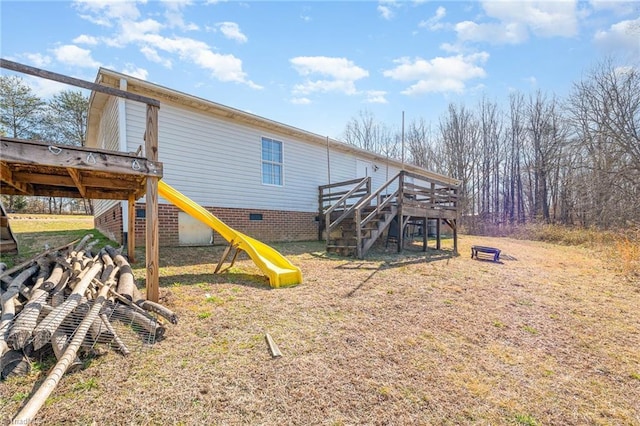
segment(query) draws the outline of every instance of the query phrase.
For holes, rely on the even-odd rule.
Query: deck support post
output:
[[[135,197],[132,193],[128,198],[128,219],[127,242],[127,249],[128,261],[131,263],[135,263],[135,248],[136,244],[135,229]]]
[[[457,221],[456,219],[452,219],[451,221],[453,232],[453,250],[454,254],[458,255],[457,232]]]
[[[158,203],[158,178],[150,176],[147,179],[146,202],[146,276],[147,300],[154,302],[158,302],[159,298],[159,246]],[[145,141],[145,154],[147,158],[152,161],[158,161],[158,106],[147,105],[147,111]]]
[[[437,238],[436,244],[436,248],[437,250],[441,250],[441,220],[439,217],[436,222],[436,240]]]
[[[397,223],[398,223],[397,251],[398,253],[402,252],[403,247],[404,243],[404,218],[403,213],[404,193],[403,193],[405,178],[405,173],[401,172],[399,176],[398,191],[398,210],[397,215],[398,219]]]
[[[428,223],[428,217],[424,217],[423,220],[422,232],[423,234],[423,247],[422,251],[426,253],[428,246],[428,229],[427,231]]]

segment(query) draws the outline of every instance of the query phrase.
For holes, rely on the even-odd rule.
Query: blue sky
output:
[[[100,66],[119,71],[165,86],[323,135],[339,138],[347,122],[365,109],[392,128],[399,129],[403,110],[407,121],[423,118],[435,124],[450,102],[474,106],[482,96],[503,103],[514,89],[527,94],[539,90],[565,96],[573,83],[598,61],[612,54],[620,66],[640,66],[640,2],[582,1],[360,1],[165,1],[0,1],[1,25],[1,56],[6,59],[93,81]],[[25,78],[43,97],[70,87]]]

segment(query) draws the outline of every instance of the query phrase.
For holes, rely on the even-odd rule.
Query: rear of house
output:
[[[370,176],[373,188],[379,187],[404,167],[401,163],[328,138],[105,69],[100,69],[96,80],[100,83],[157,99],[162,103],[159,113],[159,159],[164,165],[164,181],[209,210],[229,225],[246,234],[264,241],[288,241],[317,239],[318,233],[318,186],[330,183]],[[135,152],[144,148],[145,105],[94,92],[90,101],[88,146],[127,152]],[[208,228],[160,198],[159,212],[160,245],[182,245],[209,244],[223,242]],[[120,243],[126,239],[128,202],[100,200],[95,203],[95,227]],[[136,241],[144,241],[145,218],[144,198],[135,203]],[[418,174],[434,174],[406,164],[404,168]]]

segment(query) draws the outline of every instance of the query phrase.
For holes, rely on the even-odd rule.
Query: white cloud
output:
[[[95,68],[101,66],[100,62],[97,61],[92,58],[90,50],[80,48],[74,45],[62,45],[52,50],[57,60],[69,66]]]
[[[380,5],[378,5],[377,9],[383,19],[384,18],[385,20],[389,20],[393,17],[393,13],[391,10],[388,6]]]
[[[401,81],[415,82],[401,93],[408,95],[421,95],[426,93],[435,92],[445,93],[450,92],[461,93],[465,90],[466,84],[469,80],[486,77],[486,73],[481,65],[487,61],[489,54],[484,52],[467,55],[459,55],[447,57],[437,57],[430,60],[419,58],[401,58],[393,61],[398,65],[394,68],[383,72],[384,76]]]
[[[32,76],[25,76],[25,81],[37,96],[46,99],[50,98],[54,95],[66,90],[75,90],[79,88],[70,86],[69,85],[46,79]]]
[[[499,20],[504,24],[511,24],[516,23],[524,25],[534,34],[541,37],[552,37],[556,36],[569,37],[577,35],[578,30],[577,13],[577,0],[520,0],[500,1],[490,0],[483,2],[483,8],[488,16]]]
[[[96,45],[98,44],[98,39],[95,37],[83,34],[73,39],[73,43],[77,44]]]
[[[461,53],[465,50],[463,44],[458,42],[456,43],[445,43],[447,42],[443,43],[439,46],[440,49],[446,52],[453,53],[457,53],[455,54]]]
[[[49,56],[40,54],[41,53],[27,53],[23,55],[30,63],[37,67],[43,67],[48,65],[51,63],[51,59]]]
[[[400,6],[395,0],[380,0],[378,5],[377,10],[382,18],[386,20],[390,20],[394,17],[394,13],[392,8]]]
[[[444,28],[444,23],[440,22],[446,15],[446,9],[440,5],[432,17],[425,21],[422,21],[417,25],[422,28],[426,28],[432,31],[440,30],[440,29]]]
[[[116,47],[123,47],[129,44],[141,41],[150,34],[159,34],[163,27],[161,23],[152,19],[147,19],[142,21],[125,21],[121,23],[119,30],[115,37],[109,38],[106,42],[108,45]]]
[[[240,43],[244,43],[248,41],[248,39],[246,35],[242,33],[237,23],[231,22],[222,22],[216,24],[217,27],[224,36],[229,39],[234,40]]]
[[[290,59],[291,64],[300,75],[306,77],[316,74],[329,78],[312,81],[308,80],[301,84],[294,86],[294,93],[304,95],[316,92],[340,92],[350,95],[356,94],[355,81],[368,76],[369,72],[357,66],[351,61],[345,58],[317,56],[318,57],[297,57]]]
[[[161,57],[158,53],[157,50],[149,46],[142,46],[139,51],[149,60],[160,64],[167,68],[172,68],[172,63],[170,59]]]
[[[537,85],[537,81],[536,77],[532,76],[530,76],[523,79],[523,80],[528,83],[532,86],[536,86]]]
[[[310,57],[306,57],[295,57],[290,60],[296,70],[302,75],[307,75],[315,73],[331,76],[337,79],[357,80],[369,76],[369,72],[355,65],[352,61],[345,58],[328,57],[320,56]]]
[[[599,30],[594,36],[595,43],[606,50],[620,50],[627,51],[636,55],[640,55],[640,18],[633,20],[627,20],[619,22],[610,26],[609,30]]]
[[[192,0],[160,0],[166,9],[164,14],[167,24],[171,28],[178,28],[184,31],[194,31],[200,28],[194,23],[185,23],[182,10],[183,8],[192,4]]]
[[[460,41],[487,42],[494,44],[518,44],[528,39],[528,33],[526,28],[523,24],[515,22],[507,23],[484,23],[478,24],[471,21],[464,21],[456,24],[454,28]]]
[[[145,69],[138,67],[135,66],[131,64],[127,64],[123,70],[122,69],[122,73],[123,73],[142,80],[147,80],[148,76],[148,71]]]
[[[313,19],[310,16],[306,15],[301,15],[300,18],[305,22],[309,22]]]
[[[295,97],[297,98],[293,98],[289,101],[293,104],[298,105],[304,105],[311,104],[311,100],[305,97]]]
[[[531,34],[540,37],[572,37],[578,35],[578,18],[585,10],[579,10],[577,0],[556,0],[552,1],[544,0],[484,0],[482,4],[486,17],[493,20],[489,22],[464,21],[457,23],[454,27],[460,42],[487,42],[493,44],[519,44],[525,42]]]
[[[214,77],[223,82],[236,82],[246,84],[250,87],[256,89],[262,89],[262,87],[247,79],[246,73],[242,69],[242,61],[236,57],[230,54],[221,54],[213,52],[207,44],[203,42],[189,38],[178,37],[168,38],[155,34],[148,34],[141,40],[152,46],[156,49],[161,50],[178,55],[182,60],[188,60],[205,69],[211,72]]]
[[[74,5],[80,12],[86,12],[80,14],[80,17],[98,25],[107,27],[111,27],[114,21],[129,20],[139,19],[140,13],[137,7],[137,3],[144,3],[144,0],[131,1],[113,0],[75,0]]]
[[[384,104],[388,103],[386,97],[387,91],[372,90],[370,91],[365,92],[366,96],[365,102],[368,103],[377,103]]]
[[[183,61],[192,63],[210,72],[212,76],[220,81],[241,83],[255,89],[263,88],[247,78],[247,74],[242,70],[242,61],[234,55],[219,53],[206,43],[193,38],[183,37],[173,34],[166,36],[162,34],[163,30],[179,27],[182,31],[196,29],[193,25],[184,23],[181,10],[192,2],[190,0],[180,1],[167,1],[163,2],[167,12],[164,16],[165,22],[149,18],[141,20],[136,2],[124,2],[120,0],[107,1],[103,0],[82,0],[75,3],[76,7],[83,13],[85,18],[93,22],[106,22],[115,27],[114,33],[101,39],[110,47],[125,47],[133,44],[137,46],[142,54],[150,61],[157,62],[167,67],[171,67],[174,56]]]

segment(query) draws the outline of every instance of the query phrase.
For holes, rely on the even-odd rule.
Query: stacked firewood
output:
[[[107,342],[125,356],[131,353],[129,340],[116,330],[120,328],[115,322],[128,324],[128,329],[147,337],[147,343],[153,343],[164,335],[166,321],[177,325],[177,316],[164,306],[144,299],[137,287],[131,267],[126,258],[117,250],[109,246],[98,251],[93,249],[98,241],[91,241],[92,234],[61,247],[47,250],[26,262],[9,269],[0,263],[0,303],[2,310],[0,321],[0,379],[29,372],[30,357],[51,351],[57,359],[57,363],[41,386],[14,419],[30,422],[65,372],[81,368],[82,362],[78,357],[80,348]]]

